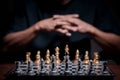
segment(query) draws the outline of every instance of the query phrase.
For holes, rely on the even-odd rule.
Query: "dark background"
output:
[[[1,54],[2,54],[1,49],[3,41],[2,43],[2,37],[4,36],[3,33],[5,33],[6,28],[10,25],[10,23],[12,20],[14,16],[17,9],[17,7],[15,6],[20,6],[22,10],[24,8],[22,2],[24,0],[0,0],[0,61],[1,63],[2,58],[1,60],[1,56],[3,59],[3,56]],[[112,12],[119,24],[120,26],[120,9],[119,0],[104,0],[108,6],[112,11]],[[16,4],[17,2],[17,5]]]
[[[23,0],[0,0],[1,9],[0,10],[0,14],[2,15],[0,15],[2,18],[1,17],[2,23],[3,24],[5,24],[2,26],[7,25],[6,22],[9,22],[12,17],[15,13],[16,9],[16,7],[15,3],[16,3],[20,4],[21,8],[22,6],[23,8],[22,3]],[[119,3],[120,5],[119,0],[104,0],[106,3],[110,8],[118,21],[119,23],[120,19],[119,20],[120,17],[120,7]]]
[[[11,20],[12,22],[11,18],[12,20],[14,16],[16,11],[17,11],[17,7],[16,6],[24,7],[23,6],[22,1],[24,0],[0,0],[0,37],[0,38],[4,35],[1,35],[1,34],[5,32],[4,29],[8,27],[6,26],[9,26]],[[104,0],[109,8],[112,10],[113,14],[120,25],[120,7],[119,3],[120,5],[119,0]],[[17,2],[17,6],[16,4]],[[23,9],[22,7],[21,9]]]

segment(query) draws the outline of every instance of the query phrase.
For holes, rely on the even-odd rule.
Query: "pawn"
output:
[[[88,51],[86,51],[85,54],[83,62],[84,64],[88,64],[89,62],[89,58]]]
[[[95,64],[99,64],[99,57],[98,52],[94,52],[94,56],[93,63]]]
[[[45,58],[45,64],[50,64],[51,60],[50,62],[50,53],[49,48],[46,52],[46,57],[45,55],[46,60]]]
[[[30,55],[32,54],[29,52],[26,53],[26,58],[25,62],[27,65],[29,61],[31,61]]]
[[[35,63],[34,61],[35,65],[39,66],[40,62],[40,57],[41,59],[40,52],[41,51],[37,51],[36,58]]]
[[[77,65],[78,64],[79,56],[80,53],[78,49],[77,48],[76,53],[74,63],[75,64]]]

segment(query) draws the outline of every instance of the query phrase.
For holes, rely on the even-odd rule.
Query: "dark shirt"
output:
[[[48,18],[52,17],[55,14],[59,14],[63,15],[68,14],[79,14],[81,20],[85,20],[84,21],[93,25],[99,29],[103,30],[101,31],[111,32],[117,34],[119,34],[117,23],[115,22],[111,13],[109,9],[104,4],[102,1],[103,0],[71,0],[71,2],[66,5],[58,7],[54,7],[54,10],[52,6],[46,6],[48,5],[42,6],[44,5],[39,5],[39,2],[37,2],[34,0],[24,0],[24,4],[23,6],[17,5],[16,10],[17,8],[17,13],[15,19],[13,23],[9,28],[8,32],[7,33],[15,32],[24,30],[25,29],[26,29],[37,22],[38,21]],[[64,54],[64,48],[66,44],[69,44],[70,49],[71,53],[72,54],[74,55],[76,49],[78,49],[83,53],[87,50],[91,51],[90,50],[90,36],[87,34],[82,34],[77,32],[73,32],[71,37],[67,37],[59,33],[55,32],[40,32],[40,34],[36,37],[28,48],[28,50],[33,51],[41,50],[42,54],[44,54],[46,50],[46,49],[50,49],[50,51],[52,51],[51,55],[54,51],[54,48],[57,46],[59,46],[62,54],[63,52]]]

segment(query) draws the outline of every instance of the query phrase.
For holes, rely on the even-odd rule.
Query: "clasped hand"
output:
[[[86,33],[90,32],[92,28],[91,27],[93,26],[85,22],[80,19],[79,20],[79,15],[75,14],[70,14],[68,15],[53,15],[53,17],[42,20],[37,22],[35,25],[39,31],[40,30],[50,31],[48,32],[52,31],[56,31],[61,33],[67,36],[71,36],[71,32],[75,32]]]

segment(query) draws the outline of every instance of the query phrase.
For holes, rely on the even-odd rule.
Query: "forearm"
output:
[[[120,36],[116,35],[116,34],[104,32],[94,27],[93,28],[93,29],[90,34],[91,34],[92,37],[103,49],[111,51],[120,50],[120,45],[119,47],[120,40]]]
[[[35,38],[38,34],[38,32],[34,25],[29,28],[25,30],[17,32],[10,33],[6,35],[3,39],[4,43],[3,50],[4,52],[8,51],[19,50],[23,49]]]

